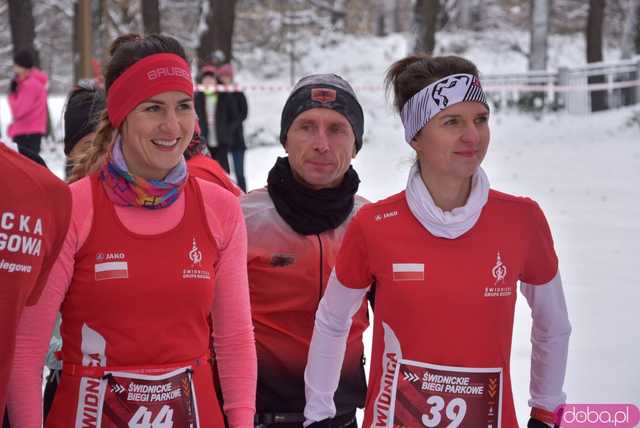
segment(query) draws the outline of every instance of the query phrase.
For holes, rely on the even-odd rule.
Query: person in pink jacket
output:
[[[7,130],[8,135],[18,146],[22,154],[25,148],[37,154],[40,153],[41,140],[47,129],[47,94],[48,78],[46,74],[34,66],[34,54],[28,50],[19,50],[14,57],[14,69],[15,75],[11,82],[8,100],[11,113],[13,119]]]
[[[27,428],[41,427],[42,392],[41,380],[42,364],[57,311],[61,311],[62,375],[45,427],[126,426],[225,427],[224,415],[230,428],[253,428],[257,365],[246,269],[246,230],[237,197],[219,186],[189,175],[183,153],[193,139],[196,120],[193,104],[193,84],[184,48],[170,36],[129,34],[117,38],[112,45],[105,75],[107,102],[92,145],[87,146],[80,164],[88,174],[70,185],[72,201],[70,230],[37,305],[24,311],[17,330],[16,353],[9,383],[7,402],[11,424]],[[219,405],[214,384],[213,349],[224,406]]]

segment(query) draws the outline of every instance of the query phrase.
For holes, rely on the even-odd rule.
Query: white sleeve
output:
[[[361,306],[369,288],[355,289],[346,287],[340,283],[336,276],[334,268],[329,279],[326,291],[320,302],[316,314],[315,325],[309,351],[307,365],[304,373],[306,404],[304,409],[305,427],[314,422],[335,416],[336,410],[333,398],[338,385],[345,352],[348,335],[351,325],[353,316]]]
[[[569,338],[571,329],[559,271],[555,276],[550,282],[540,285],[531,285],[522,282],[520,288],[531,309],[533,322],[531,335],[532,349],[529,406],[552,411],[559,405],[565,403],[566,395],[562,390],[566,370]]]

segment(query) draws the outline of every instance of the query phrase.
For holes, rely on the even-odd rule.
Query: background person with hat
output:
[[[233,85],[233,66],[228,63],[217,67],[207,65],[202,68],[199,80],[201,87],[194,95],[194,103],[201,131],[201,136],[205,141],[212,156],[222,167],[229,174],[230,168],[228,157],[231,152],[234,164],[234,171],[237,185],[246,193],[246,181],[244,173],[244,157],[246,149],[244,135],[243,122],[247,119],[248,111],[246,97],[242,91],[229,89],[220,92],[216,90],[216,85]]]
[[[11,79],[8,101],[12,117],[12,121],[7,130],[8,136],[18,145],[19,149],[26,148],[36,154],[40,154],[41,138],[46,134],[48,117],[47,102],[47,93],[48,77],[45,73],[34,66],[34,54],[28,50],[19,50],[14,56],[14,67],[15,76]]]
[[[360,178],[350,164],[362,146],[364,120],[362,109],[351,86],[336,74],[308,75],[295,85],[282,111],[280,140],[288,156],[278,159],[269,174],[267,186],[253,191],[242,197],[241,202],[248,231],[248,269],[252,309],[258,358],[258,383],[256,403],[256,425],[260,427],[302,427],[305,397],[303,373],[318,303],[323,294],[347,225],[354,213],[368,201],[356,194]],[[355,410],[364,405],[366,385],[362,362],[363,352],[362,333],[368,325],[367,305],[360,303],[349,335],[344,368],[335,398],[340,426],[356,427]]]

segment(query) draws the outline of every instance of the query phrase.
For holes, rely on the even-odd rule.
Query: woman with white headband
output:
[[[49,338],[57,310],[61,312],[62,374],[46,427],[225,427],[222,408],[216,397],[212,359],[213,345],[224,404],[224,414],[230,427],[253,428],[256,380],[256,355],[250,311],[246,265],[246,230],[237,198],[219,186],[190,176],[182,153],[193,141],[196,118],[193,103],[193,83],[184,48],[174,39],[163,35],[124,35],[113,41],[105,74],[107,101],[95,138],[74,166],[73,177],[80,178],[70,186],[72,197],[71,227],[38,304],[24,311],[18,330],[16,352],[8,394],[9,419],[13,427],[40,428],[42,419],[41,372]]]
[[[405,139],[417,153],[405,190],[382,201],[363,207],[353,219],[347,231],[324,297],[319,306],[305,374],[307,403],[305,408],[306,426],[330,428],[335,409],[332,397],[338,381],[350,319],[375,283],[375,313],[371,367],[364,419],[364,427],[477,427],[518,428],[512,395],[509,366],[517,281],[531,308],[533,316],[529,427],[546,427],[555,424],[554,410],[565,401],[563,386],[570,328],[552,237],[544,215],[534,200],[504,194],[490,188],[488,178],[480,166],[489,145],[489,108],[474,64],[460,57],[411,56],[392,64],[387,76],[405,129]]]

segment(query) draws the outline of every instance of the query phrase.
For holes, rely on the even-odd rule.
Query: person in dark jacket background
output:
[[[205,140],[213,158],[228,172],[230,171],[228,157],[229,151],[232,154],[237,185],[246,192],[246,181],[244,175],[244,155],[246,148],[243,129],[243,122],[247,117],[248,109],[245,95],[240,91],[216,91],[216,85],[231,85],[233,81],[233,69],[231,64],[225,64],[219,67],[204,66],[201,71],[199,82],[202,86],[194,95],[194,103],[201,130],[201,137]]]

